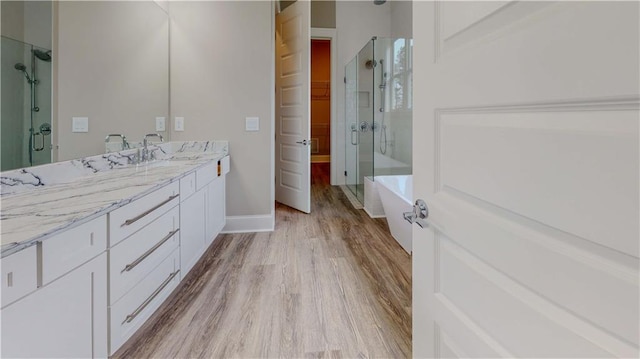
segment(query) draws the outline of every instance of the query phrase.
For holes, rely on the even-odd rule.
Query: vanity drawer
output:
[[[217,173],[217,161],[214,161],[207,164],[200,168],[196,172],[196,177],[197,191],[204,187],[214,179],[218,176]]]
[[[142,228],[174,206],[179,202],[179,183],[175,181],[147,195],[109,213],[110,219],[109,223],[110,235],[110,246],[113,246]]]
[[[172,292],[180,282],[179,257],[179,250],[176,249],[136,286],[116,303],[110,307],[110,355],[114,353],[128,339],[135,333]]]
[[[37,255],[36,246],[34,245],[9,256],[2,258],[1,261],[2,284],[1,301],[2,299],[1,307],[4,307],[12,302],[37,289]]]
[[[193,172],[180,179],[180,189],[181,201],[183,201],[193,194],[196,190],[196,174],[197,173]]]
[[[107,244],[107,226],[106,215],[95,219],[50,238],[42,241],[42,285],[45,285],[95,257],[106,250]]]
[[[147,226],[110,249],[110,299],[109,303],[113,304],[135,286],[179,245],[179,206],[176,206]]]

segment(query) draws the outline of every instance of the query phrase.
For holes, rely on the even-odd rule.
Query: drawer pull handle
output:
[[[161,240],[151,248],[148,250],[138,258],[129,264],[128,263],[121,272],[122,273],[126,271],[128,272],[134,268],[151,254],[161,246],[178,232],[179,228],[170,232]]]
[[[137,317],[146,307],[173,279],[180,271],[179,269],[174,272],[170,274],[168,278],[161,284],[159,288],[158,288],[132,313],[126,316],[125,320],[121,324],[129,323]]]
[[[122,227],[133,224],[134,223],[152,212],[157,209],[161,207],[165,204],[178,197],[179,195],[180,194],[176,194],[169,197],[169,198],[150,209],[133,218],[127,220],[120,226]]]

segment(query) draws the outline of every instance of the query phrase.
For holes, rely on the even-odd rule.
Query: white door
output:
[[[306,213],[310,213],[310,97],[309,93],[310,75],[310,2],[301,0],[295,2],[280,13],[276,15],[276,115],[275,168],[276,178],[275,197],[277,201]]]
[[[638,272],[639,212],[639,2],[418,2],[413,4],[414,44],[414,199],[424,198],[430,209],[431,228],[423,229],[413,225],[413,355],[419,357],[638,357],[639,319]]]

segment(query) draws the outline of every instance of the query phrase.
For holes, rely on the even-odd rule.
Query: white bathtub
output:
[[[392,235],[405,250],[410,254],[412,250],[412,225],[404,219],[403,213],[412,211],[413,207],[412,202],[412,175],[400,175],[396,176],[377,176],[373,178],[380,197],[388,224]]]

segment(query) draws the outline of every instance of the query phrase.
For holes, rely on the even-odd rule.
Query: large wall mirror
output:
[[[157,132],[164,136],[169,133],[169,19],[164,2],[148,1],[2,1],[1,68],[0,167],[6,170],[105,153],[105,137],[109,134],[124,134],[130,143],[140,142],[145,134]],[[166,131],[156,131],[156,118],[165,118]],[[86,119],[89,128],[81,126]]]

